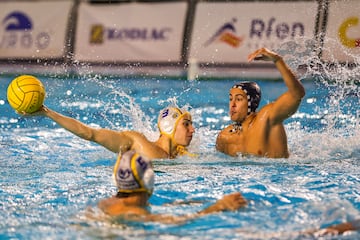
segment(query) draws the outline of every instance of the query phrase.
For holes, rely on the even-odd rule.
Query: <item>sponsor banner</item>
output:
[[[322,57],[323,60],[332,62],[336,61],[345,62],[359,62],[360,48],[360,0],[348,0],[346,1],[331,1],[329,5],[328,19],[327,21],[325,37],[323,46]]]
[[[18,2],[10,1],[8,2],[0,2],[0,59],[17,58],[31,59],[46,58],[59,58],[64,57],[65,53],[66,34],[69,15],[72,5],[71,1],[59,2],[61,1],[45,2],[40,1],[34,2]]]
[[[124,62],[131,61],[156,62],[181,61],[181,54],[184,28],[187,6],[187,2],[163,3],[126,3],[107,5],[91,5],[85,2],[81,2],[79,10],[78,23],[77,28],[75,50],[75,60],[84,61]]]
[[[316,1],[312,2],[305,2],[200,2],[197,6],[189,57],[204,63],[238,63],[247,62],[247,57],[249,53],[261,47],[266,47],[270,49],[276,50],[285,42],[292,42],[307,39],[314,39],[314,35],[317,12],[317,5]]]

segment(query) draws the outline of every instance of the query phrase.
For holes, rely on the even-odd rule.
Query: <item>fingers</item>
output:
[[[269,51],[265,48],[261,48],[259,49],[258,49],[248,55],[248,61],[254,60],[254,58],[260,55],[262,55],[267,52]]]
[[[254,52],[248,55],[248,60],[247,58],[248,62],[250,62],[254,60],[254,59],[259,57],[259,53],[260,54],[262,49],[259,49]]]
[[[274,61],[275,62],[281,57],[275,53],[271,51],[266,48],[261,48],[248,55],[248,62],[250,62],[254,60]]]
[[[48,110],[45,105],[42,105],[38,110],[32,113],[28,113],[24,111],[14,111],[18,114],[23,116],[21,117],[31,117],[35,116],[44,115],[42,114]]]
[[[234,211],[242,207],[246,206],[247,202],[243,196],[239,192],[235,192],[237,193],[234,193],[227,195],[223,198],[223,203],[226,209],[232,211]]]
[[[15,112],[20,115],[26,115],[26,112],[22,111],[18,111],[16,110]]]
[[[242,207],[247,205],[247,202],[245,198],[239,193],[239,194],[235,196],[235,200],[237,204],[238,208]]]

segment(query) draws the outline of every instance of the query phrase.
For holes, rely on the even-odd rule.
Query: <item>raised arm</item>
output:
[[[132,138],[127,135],[126,132],[119,132],[111,130],[105,129],[98,129],[92,128],[77,120],[63,115],[56,112],[44,106],[35,114],[45,116],[51,119],[65,129],[69,131],[79,137],[86,140],[95,142],[103,146],[109,150],[116,153],[126,150],[130,149],[133,143]]]
[[[270,105],[269,115],[270,119],[274,124],[281,122],[296,112],[305,94],[305,89],[301,83],[284,61],[281,56],[265,48],[261,48],[252,53],[248,57],[248,61],[256,60],[273,61],[282,76],[283,80],[287,87],[288,91],[281,95],[275,102]]]

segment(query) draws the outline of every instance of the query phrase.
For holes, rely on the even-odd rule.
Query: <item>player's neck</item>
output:
[[[172,143],[171,139],[167,136],[163,135],[161,135],[159,139],[154,143],[163,150],[167,154],[169,158],[174,158],[177,154],[177,149],[176,151],[177,145]]]
[[[247,126],[252,123],[252,122],[254,119],[256,115],[257,114],[253,112],[251,113],[247,116],[247,117],[240,121],[236,121],[234,125],[237,126],[241,127],[242,129],[245,126]]]

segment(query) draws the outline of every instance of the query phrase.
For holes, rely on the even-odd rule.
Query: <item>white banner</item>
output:
[[[65,54],[64,48],[66,41],[66,34],[69,15],[72,5],[72,1],[58,1],[50,2],[44,1],[26,2],[7,1],[9,2],[0,2],[0,59],[15,58],[35,59],[40,58],[62,58]]]
[[[80,6],[78,20],[75,49],[75,60],[84,61],[99,61],[112,62],[143,61],[147,62],[158,61],[164,62],[181,60],[181,54],[183,35],[187,6],[187,2],[159,3],[126,3],[106,5],[92,5],[82,1]]]
[[[360,56],[360,0],[348,0],[346,1],[334,1],[330,2],[326,31],[323,48],[323,60],[333,62],[339,61],[342,62],[359,62]]]
[[[299,38],[307,38],[314,39],[314,34],[317,12],[317,5],[316,1],[312,2],[305,2],[201,2],[197,5],[196,14],[190,50],[190,58],[196,59],[198,62],[213,63],[238,63],[247,62],[247,57],[249,53],[261,47],[266,47],[272,49],[278,48],[282,43],[295,40]]]

